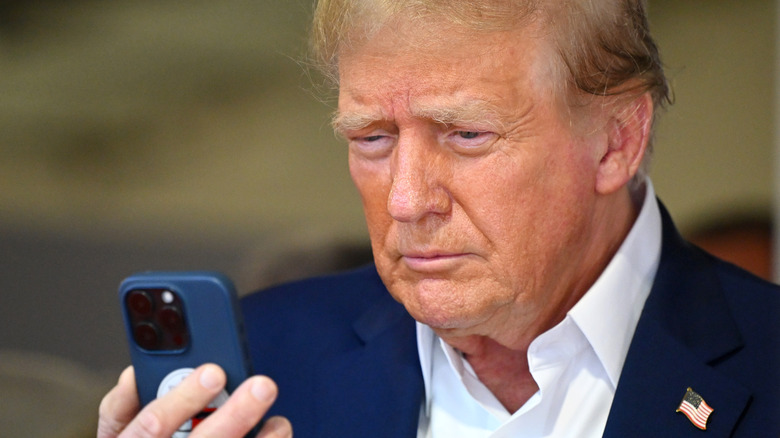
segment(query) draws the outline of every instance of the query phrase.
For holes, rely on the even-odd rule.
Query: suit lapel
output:
[[[682,344],[657,323],[651,321],[639,325],[635,336],[636,341],[632,346],[620,379],[607,424],[604,437],[652,437],[665,436],[674,437],[697,436],[701,432],[683,414],[676,411],[688,387],[693,387],[714,410],[710,417],[706,432],[707,437],[729,437],[750,396],[749,392],[738,384],[720,374],[705,364],[686,346]],[[640,338],[650,342],[640,342]]]
[[[604,437],[696,436],[701,432],[683,414],[675,412],[689,386],[699,393],[714,410],[710,417],[706,432],[707,437],[729,437],[750,398],[750,391],[716,371],[711,365],[741,347],[742,340],[724,297],[710,261],[701,253],[684,242],[675,229],[666,210],[661,206],[663,222],[663,249],[656,279],[637,326],[617,388]]]
[[[322,436],[361,437],[415,438],[417,431],[417,424],[424,391],[416,344],[415,322],[401,305],[396,303],[386,291],[383,299],[361,316],[354,324],[355,333],[360,341],[357,347],[325,362],[320,370],[322,374],[317,380],[320,386],[313,394],[321,394],[324,400],[337,400],[336,404],[322,404],[316,414],[318,427],[323,431]]]

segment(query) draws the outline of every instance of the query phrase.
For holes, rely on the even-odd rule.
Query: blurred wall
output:
[[[360,205],[354,200],[346,170],[345,151],[329,130],[329,107],[319,102],[298,60],[305,47],[304,36],[311,2],[302,0],[224,1],[53,2],[20,2],[9,20],[17,24],[0,39],[0,128],[3,157],[0,161],[0,223],[15,228],[124,239],[174,235],[186,239],[243,242],[292,229],[336,230],[353,236],[361,231]]]
[[[689,231],[717,217],[743,214],[750,215],[771,215],[773,194],[773,134],[775,83],[777,74],[775,56],[775,25],[777,5],[774,0],[749,0],[734,2],[703,0],[678,1],[670,0],[650,0],[651,25],[657,36],[658,42],[674,91],[675,103],[661,118],[657,135],[656,159],[652,174],[658,192],[684,231]]]
[[[775,92],[774,121],[775,144],[774,151],[775,155],[774,180],[774,216],[775,220],[773,229],[774,233],[773,245],[774,259],[772,264],[774,280],[780,284],[780,241],[780,220],[776,219],[780,217],[780,85],[775,81],[774,88]],[[775,79],[780,75],[780,0],[776,1],[775,20],[775,46],[774,50],[775,62]]]

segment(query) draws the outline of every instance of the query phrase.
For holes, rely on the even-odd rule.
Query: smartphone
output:
[[[183,271],[179,272],[146,272],[133,275],[123,280],[119,288],[119,294],[140,403],[145,405],[168,392],[201,364],[209,362],[221,365],[227,376],[226,388],[204,410],[181,426],[173,438],[185,438],[193,428],[226,401],[232,391],[253,373],[245,341],[243,325],[236,292],[230,280],[221,273],[202,271]]]

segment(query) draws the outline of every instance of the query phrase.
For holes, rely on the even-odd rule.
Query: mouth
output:
[[[450,253],[442,252],[418,253],[410,252],[412,253],[402,254],[401,259],[410,270],[422,273],[432,273],[445,271],[454,269],[471,255],[467,253]]]

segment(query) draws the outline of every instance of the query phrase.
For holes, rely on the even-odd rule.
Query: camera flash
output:
[[[163,302],[167,304],[171,304],[174,300],[174,296],[172,292],[165,290],[167,291],[163,291],[161,297]]]

